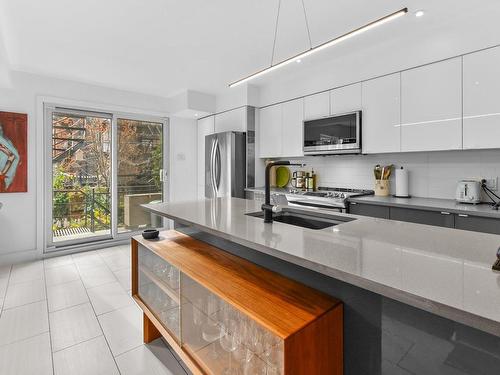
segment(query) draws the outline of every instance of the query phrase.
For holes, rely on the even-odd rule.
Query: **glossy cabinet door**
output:
[[[349,205],[349,213],[351,214],[365,216],[380,218],[389,219],[390,217],[390,212],[389,207],[385,206],[368,204],[363,203],[351,202]]]
[[[330,94],[329,91],[307,96],[304,99],[304,119],[306,120],[317,119],[322,117],[326,117],[330,115]]]
[[[211,134],[215,133],[214,124],[214,116],[210,116],[199,120],[198,121],[197,147],[198,157],[197,172],[198,198],[202,200],[205,196],[205,136]]]
[[[464,149],[500,148],[500,47],[493,48],[463,56],[463,91],[464,108],[463,135]]]
[[[281,156],[286,157],[298,157],[303,156],[303,130],[304,108],[304,103],[302,98],[282,103],[282,151]]]
[[[260,144],[260,158],[275,157],[280,157],[282,154],[282,108],[281,104],[271,106],[260,109],[259,137],[258,137]]]
[[[418,151],[451,150],[462,149],[462,58],[455,58],[431,64],[402,72],[401,79],[402,112],[401,147],[402,151]]]
[[[472,216],[465,214],[457,214],[455,218],[455,228],[465,230],[480,232],[495,234],[500,234],[500,219],[490,218],[484,217]]]
[[[454,215],[448,212],[442,212],[423,210],[404,208],[394,207],[390,207],[390,219],[394,220],[437,226],[452,228],[454,228]]]
[[[341,87],[330,91],[330,115],[342,114],[343,113],[361,110],[362,99],[361,90],[361,83],[358,83],[350,85]]]
[[[215,115],[215,123],[214,125],[215,129],[215,133],[230,131],[246,132],[247,122],[247,107],[241,107],[228,111],[220,113]]]
[[[401,129],[400,124],[401,120],[400,101],[400,73],[397,73],[366,81],[362,83],[362,106],[363,110],[362,117],[362,143],[363,153],[380,153],[401,152]]]

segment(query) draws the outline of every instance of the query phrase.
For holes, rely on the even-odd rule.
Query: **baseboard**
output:
[[[13,252],[1,255],[0,256],[0,265],[11,264],[33,261],[41,258],[41,252],[36,249],[31,250],[17,252]]]

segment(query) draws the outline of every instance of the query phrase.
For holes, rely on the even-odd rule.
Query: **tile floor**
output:
[[[61,375],[106,375],[110,374],[135,375],[185,375],[189,373],[161,338],[146,346],[142,342],[142,313],[130,296],[130,246],[119,246],[11,266],[0,266],[0,375],[50,374]]]

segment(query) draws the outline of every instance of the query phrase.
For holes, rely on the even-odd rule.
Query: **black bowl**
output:
[[[158,238],[159,234],[159,231],[155,229],[146,229],[148,230],[144,230],[142,233],[143,238],[146,239],[150,240]]]

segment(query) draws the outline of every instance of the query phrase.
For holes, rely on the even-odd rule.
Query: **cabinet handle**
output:
[[[350,202],[350,205],[357,205],[357,203],[355,202]]]
[[[460,214],[457,216],[462,217],[466,218],[470,216],[466,214]]]
[[[441,214],[444,215],[450,215],[450,212],[448,212],[442,211]]]

